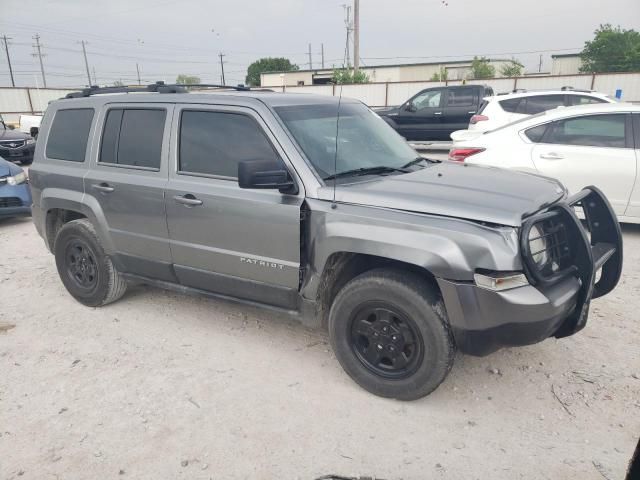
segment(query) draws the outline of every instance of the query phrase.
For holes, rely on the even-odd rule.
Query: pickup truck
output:
[[[479,85],[460,85],[429,88],[421,91],[399,106],[386,108],[376,109],[376,113],[381,117],[408,141],[427,141],[431,140],[448,141],[452,132],[459,130],[466,129],[472,116],[478,112],[485,97],[494,96],[491,87]]]

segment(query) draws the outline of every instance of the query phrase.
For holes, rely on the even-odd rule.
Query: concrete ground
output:
[[[121,301],[100,309],[85,308],[69,297],[58,278],[54,261],[28,219],[0,221],[0,479],[161,479],[312,479],[323,474],[370,475],[392,480],[438,478],[491,479],[622,479],[640,432],[640,226],[625,226],[625,269],[620,286],[606,298],[594,301],[588,327],[574,337],[526,347],[503,350],[485,358],[459,356],[449,378],[431,396],[409,404],[375,397],[360,389],[342,371],[328,345],[327,336],[265,312],[205,298],[187,296],[147,287],[133,287]]]

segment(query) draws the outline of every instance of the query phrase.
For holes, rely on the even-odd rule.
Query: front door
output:
[[[179,281],[185,285],[226,295],[287,308],[295,308],[299,283],[300,253],[300,209],[304,196],[303,188],[298,195],[283,194],[275,190],[254,190],[240,189],[237,182],[238,162],[246,160],[277,160],[289,164],[284,152],[260,116],[250,109],[240,107],[184,105],[176,109],[173,131],[177,132],[177,141],[173,142],[172,163],[166,197],[167,220],[174,268]]]
[[[397,125],[397,131],[409,141],[415,141],[438,140],[443,139],[442,124],[442,120],[445,89],[429,89],[419,93],[403,105],[394,120]]]
[[[572,193],[576,193],[586,186],[593,185],[602,190],[611,203],[617,215],[624,215],[627,208],[637,173],[637,163],[633,145],[631,122],[631,115],[621,113],[578,116],[554,122],[547,128],[541,143],[535,145],[532,150],[532,160],[540,173],[560,180]]]
[[[135,106],[112,104],[104,107],[98,124],[104,126],[98,133],[100,141],[94,148],[91,167],[84,179],[84,187],[88,202],[93,200],[99,204],[116,252],[116,259],[122,271],[169,281],[175,281],[172,271],[164,202],[164,190],[168,180],[167,169],[169,146],[169,134],[174,105],[162,104],[141,104]]]

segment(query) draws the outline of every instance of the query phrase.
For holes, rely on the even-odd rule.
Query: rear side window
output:
[[[626,145],[625,137],[626,123],[626,114],[608,114],[606,115],[593,115],[574,118],[558,121],[553,123],[552,129],[545,139],[545,143],[588,146],[624,148]]]
[[[513,99],[503,100],[499,102],[500,105],[503,110],[509,113],[517,113],[518,107],[521,100],[524,100],[521,98],[511,98]]]
[[[46,149],[46,155],[48,158],[78,162],[84,162],[90,129],[94,114],[94,109],[89,108],[85,109],[72,109],[58,110],[55,114],[52,125],[49,132]]]
[[[179,170],[186,173],[192,173],[226,177],[237,178],[238,165],[240,161],[257,160],[280,160],[278,155],[258,124],[253,118],[243,114],[203,111],[183,111],[181,118],[179,141]]]
[[[529,129],[525,131],[525,134],[532,142],[537,143],[541,142],[544,135],[546,131],[548,124],[543,124]]]
[[[605,100],[596,97],[592,97],[584,95],[568,95],[569,105],[582,105],[593,104],[606,103]]]
[[[163,136],[165,124],[166,111],[162,109],[110,109],[107,114],[102,139],[99,162],[155,169],[160,169]]]
[[[564,94],[559,94],[557,95],[541,95],[531,96],[523,98],[518,107],[517,113],[522,113],[532,115],[556,108],[560,106],[564,106]]]
[[[478,104],[478,99],[479,93],[476,89],[466,88],[460,89],[452,89],[448,91],[448,95],[447,104],[448,107],[453,107],[472,106]]]

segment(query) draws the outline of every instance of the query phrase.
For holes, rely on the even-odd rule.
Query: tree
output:
[[[332,82],[336,84],[360,84],[369,82],[369,77],[364,71],[360,70],[357,72],[351,69],[334,69],[332,77]]]
[[[124,86],[124,84],[121,80],[117,80],[113,82],[113,86],[118,87]]]
[[[581,71],[589,73],[610,72],[640,71],[640,33],[632,29],[624,30],[619,27],[613,27],[609,24],[604,24],[594,31],[594,40],[585,42],[585,46],[581,54],[582,64]]]
[[[439,71],[434,73],[432,76],[430,80],[433,81],[446,81],[448,78],[448,71],[445,67],[441,67]]]
[[[176,83],[179,84],[188,85],[199,84],[201,83],[201,79],[199,77],[195,76],[187,75],[183,74],[179,74],[176,79]]]
[[[289,59],[281,57],[277,58],[268,57],[266,58],[262,58],[254,62],[248,67],[245,81],[247,85],[254,86],[260,86],[260,77],[261,73],[272,72],[286,72],[299,70],[298,66],[291,63]]]
[[[509,63],[503,64],[500,68],[500,72],[502,76],[509,77],[517,77],[521,76],[524,66],[521,62],[514,58],[512,58]]]
[[[472,76],[473,79],[482,79],[491,78],[495,76],[495,67],[491,65],[489,60],[485,57],[478,58],[477,56],[473,58],[472,65],[471,64]]]

